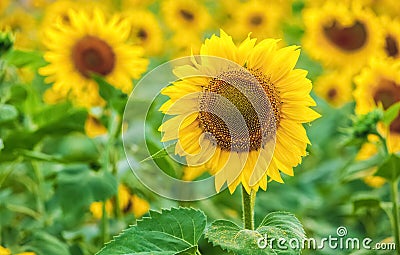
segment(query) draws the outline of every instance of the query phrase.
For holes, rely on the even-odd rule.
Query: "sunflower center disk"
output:
[[[180,14],[186,21],[190,21],[189,22],[194,20],[194,17],[193,13],[190,12],[190,11],[182,9],[181,11],[180,9]]]
[[[94,73],[102,75],[106,75],[112,72],[114,68],[116,60],[115,55],[112,48],[107,43],[100,39],[96,37],[92,36],[86,36],[77,42],[73,48],[72,52],[72,56],[73,62],[78,71],[85,77],[89,77],[90,73]]]
[[[137,37],[141,39],[143,41],[144,41],[148,38],[148,34],[146,30],[142,28],[140,29],[139,29],[137,33]]]
[[[243,70],[234,70],[225,72],[210,81],[208,85],[204,87],[199,106],[200,110],[199,117],[200,125],[206,135],[205,137],[214,142],[223,150],[241,152],[256,150],[261,148],[269,141],[275,138],[277,124],[278,124],[280,108],[280,101],[279,96],[270,80],[259,72]]]
[[[392,57],[396,57],[399,53],[399,49],[398,48],[396,39],[393,36],[389,35],[385,37],[385,50],[388,56]]]
[[[338,47],[345,51],[354,51],[362,48],[366,43],[368,34],[364,25],[360,21],[356,21],[352,26],[346,27],[341,26],[338,22],[334,21],[332,25],[324,28],[324,33],[327,38],[334,44]]]
[[[250,24],[256,26],[258,26],[262,24],[263,22],[263,17],[259,15],[254,15],[254,16],[250,18]]]
[[[382,103],[382,105],[385,110],[395,103],[400,102],[400,84],[397,84],[393,81],[383,79],[383,80],[380,81],[378,90],[376,90],[373,96],[375,103]],[[392,123],[390,126],[390,130],[396,133],[400,133],[400,116],[398,116]]]

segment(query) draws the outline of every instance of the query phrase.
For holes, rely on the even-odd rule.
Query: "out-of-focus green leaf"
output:
[[[107,103],[111,108],[115,109],[118,113],[122,114],[124,110],[128,97],[128,96],[118,89],[106,81],[105,81],[103,77],[99,76],[100,75],[93,74],[92,76],[94,80],[95,80],[99,87],[99,91],[100,95]]]
[[[379,208],[381,203],[379,198],[373,197],[367,197],[363,198],[355,199],[353,202],[353,206],[354,212],[356,212],[361,209],[364,208]]]
[[[152,159],[157,159],[169,156],[169,154],[171,151],[171,150],[175,148],[175,144],[171,144],[164,148],[163,148],[152,155],[142,160],[140,163],[142,163]]]
[[[27,249],[31,249],[32,250],[38,255],[70,255],[69,251],[68,246],[52,235],[49,234],[45,232],[38,232],[33,235],[33,236],[31,241],[26,245]]]
[[[99,160],[99,152],[93,140],[82,134],[76,133],[71,134],[57,139],[60,141],[56,142],[57,151],[61,157],[64,161],[75,162],[91,162]]]
[[[381,154],[377,154],[366,160],[358,161],[356,161],[347,168],[344,173],[342,177],[341,177],[343,181],[350,181],[372,175],[376,169],[373,168],[378,166],[383,162],[384,158],[385,157]]]
[[[37,133],[48,134],[55,134],[65,133],[73,131],[77,131],[84,132],[84,126],[87,116],[87,111],[82,108],[75,108],[69,103],[61,103],[63,104],[50,105],[46,106],[35,114],[34,113],[33,119],[34,123],[38,126]]]
[[[0,105],[0,124],[3,123],[5,123],[14,120],[18,117],[18,112],[16,108],[12,105],[6,104],[2,104],[4,105]]]
[[[8,52],[5,56],[5,60],[11,65],[15,66],[19,68],[27,66],[30,66],[34,68],[38,68],[42,66],[46,65],[46,61],[43,58],[42,53],[35,51],[34,51],[13,50]]]
[[[400,102],[399,102],[397,103],[396,103],[391,106],[384,112],[382,120],[383,121],[385,125],[389,126],[398,116],[400,111]]]
[[[220,220],[214,221],[206,231],[206,236],[213,244],[221,247],[225,250],[233,252],[238,255],[287,254],[300,254],[303,240],[305,239],[305,233],[301,224],[295,216],[286,212],[274,212],[267,215],[256,230],[243,229],[232,222],[225,220]],[[286,242],[285,246],[289,249],[279,249],[276,242],[280,238],[284,238]],[[297,239],[296,247],[294,250],[289,243]],[[271,241],[275,239],[275,243]]]
[[[400,174],[400,156],[395,154],[391,154],[379,167],[376,173],[375,174],[376,176],[380,176],[390,181],[393,181],[399,178]]]
[[[115,178],[111,173],[95,172],[91,170],[84,165],[73,166],[60,172],[57,178],[57,183],[56,196],[59,200],[60,204],[65,216],[64,218],[65,222],[73,224],[73,222],[81,219],[81,215],[88,209],[90,204],[95,201],[104,201],[117,193],[117,182]]]
[[[206,225],[206,217],[202,211],[194,209],[184,208],[173,208],[170,210],[162,210],[161,213],[153,211],[150,212],[150,217],[146,217],[142,221],[138,221],[136,226],[133,226],[123,232],[112,241],[107,244],[97,255],[137,255],[142,254],[165,255],[173,255],[177,254],[184,255],[192,255],[196,254],[198,241],[202,235]]]

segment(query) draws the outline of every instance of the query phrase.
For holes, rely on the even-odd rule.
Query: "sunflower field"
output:
[[[399,180],[400,176],[400,2],[395,0],[88,0],[0,0],[0,255],[229,255],[321,254],[384,255],[400,254]]]

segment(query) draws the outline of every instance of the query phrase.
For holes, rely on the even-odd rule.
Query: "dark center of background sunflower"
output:
[[[146,41],[148,37],[148,33],[147,32],[144,28],[140,28],[137,33],[137,37],[142,41]]]
[[[193,21],[194,19],[194,15],[191,11],[183,9],[182,8],[179,12],[183,19],[189,22]]]
[[[328,90],[327,95],[328,99],[333,100],[335,99],[338,94],[338,92],[336,88],[332,88]]]
[[[256,15],[251,16],[249,20],[250,21],[250,25],[254,26],[258,26],[262,24],[264,19],[262,18],[264,17],[259,14],[254,14]]]
[[[354,51],[359,49],[363,47],[366,43],[368,34],[364,24],[357,20],[352,26],[344,27],[340,25],[336,20],[332,25],[323,28],[324,33],[328,40],[341,49],[345,51]]]
[[[251,74],[243,71],[233,71],[225,73],[223,79],[215,78],[204,89],[204,93],[200,100],[200,111],[199,116],[200,126],[210,139],[215,141],[220,148],[227,151],[234,151],[239,152],[257,150],[261,148],[267,141],[275,137],[276,127],[279,123],[280,106],[281,102],[278,94],[270,80],[259,72],[251,71],[254,76],[250,79]],[[244,127],[234,119],[243,118],[247,128]],[[224,117],[232,119],[230,129],[226,123]],[[228,105],[220,97],[226,99],[237,108],[233,109],[232,105]],[[215,114],[216,108],[223,112],[223,116]],[[257,108],[253,107],[256,103]],[[254,77],[256,78],[258,82],[255,81]]]
[[[385,50],[388,56],[393,57],[399,56],[398,55],[399,53],[398,44],[397,40],[391,35],[387,35],[385,39]]]
[[[75,66],[80,73],[85,77],[89,77],[91,73],[99,74],[104,76],[109,74],[113,71],[116,61],[114,52],[112,48],[104,41],[96,37],[92,36],[86,36],[78,41],[75,45],[72,50],[72,59]]]
[[[400,102],[400,84],[397,84],[393,81],[385,79],[381,79],[378,86],[379,87],[374,93],[373,97],[374,101],[378,104],[380,102],[385,110],[395,103]],[[392,123],[390,126],[391,131],[396,133],[400,133],[400,116],[398,116]]]

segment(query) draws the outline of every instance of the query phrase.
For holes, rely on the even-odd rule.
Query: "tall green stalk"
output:
[[[391,191],[392,203],[393,209],[392,207],[393,224],[393,228],[394,238],[396,246],[396,254],[400,255],[400,235],[399,216],[399,212],[398,208],[399,204],[398,183],[398,179],[391,181],[390,186],[391,184]]]
[[[242,197],[243,217],[244,229],[254,230],[254,210],[256,194],[252,189],[249,195],[243,186],[242,187]]]

